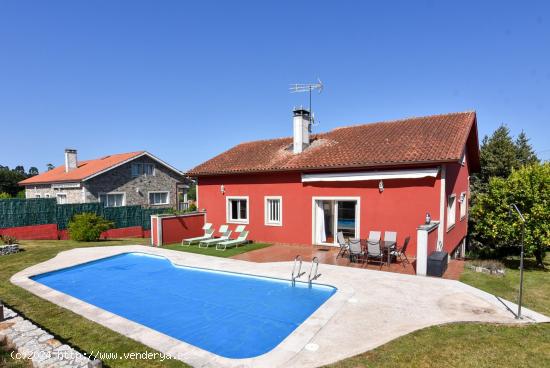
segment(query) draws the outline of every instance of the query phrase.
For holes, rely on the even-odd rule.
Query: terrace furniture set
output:
[[[362,243],[361,239],[357,239],[351,238],[346,240],[342,232],[337,232],[337,239],[340,249],[336,257],[344,257],[347,253],[351,262],[356,262],[367,263],[373,261],[380,264],[380,268],[385,264],[390,265],[392,258],[399,258],[403,267],[410,263],[405,252],[410,241],[410,236],[406,237],[402,246],[397,248],[397,232],[389,231],[384,232],[384,240],[381,240],[381,231],[371,231],[367,240]]]
[[[221,225],[218,231],[220,235],[219,237],[214,237],[215,231],[211,223],[205,223],[202,229],[204,230],[204,235],[198,237],[183,239],[181,243],[182,246],[189,246],[197,242],[200,248],[207,248],[211,245],[216,245],[216,250],[220,250],[224,251],[229,247],[237,247],[240,245],[248,243],[247,237],[249,232],[245,229],[245,225],[238,225],[234,231],[240,235],[235,239],[231,239],[230,237],[233,231],[229,229],[229,225]]]

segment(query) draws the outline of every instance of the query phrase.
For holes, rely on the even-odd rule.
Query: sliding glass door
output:
[[[358,199],[350,199],[346,198],[339,199],[335,198],[314,199],[313,232],[314,243],[322,245],[338,245],[336,237],[338,232],[342,232],[346,238],[355,238],[358,233],[359,218],[358,205]]]

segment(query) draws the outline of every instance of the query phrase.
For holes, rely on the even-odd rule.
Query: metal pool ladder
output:
[[[308,283],[310,288],[312,285],[312,281],[313,281],[320,277],[321,275],[318,271],[319,261],[318,257],[314,257],[312,260],[310,271],[310,272],[308,276]],[[315,272],[313,272],[313,269],[315,265]]]
[[[291,277],[292,286],[296,285],[295,284],[296,279],[299,278],[305,274],[305,272],[301,272],[302,264],[302,257],[299,255],[298,254],[295,258],[292,272]],[[298,263],[298,268],[296,273],[296,267]]]

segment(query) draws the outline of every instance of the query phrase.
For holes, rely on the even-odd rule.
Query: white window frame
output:
[[[467,217],[467,213],[468,201],[467,194],[466,192],[462,192],[460,195],[460,220],[462,221]]]
[[[67,194],[65,193],[56,193],[56,202],[59,204],[65,204],[69,203],[67,201],[68,197],[67,199]],[[60,197],[63,196],[65,197],[65,201],[64,203],[60,203],[59,198]]]
[[[146,176],[155,176],[156,174],[156,168],[154,164],[152,163],[148,163],[134,162],[136,163],[131,163],[131,176],[135,178],[135,177]],[[152,167],[151,174],[146,174],[144,168],[146,166],[150,166]],[[137,173],[134,172],[134,167],[138,168],[136,169]]]
[[[119,207],[126,206],[126,192],[110,192],[106,193],[104,192],[100,192],[98,195],[98,202],[103,203],[100,199],[102,195],[108,196],[109,195],[122,195],[122,202],[121,206],[105,206],[105,204],[104,203],[104,207]]]
[[[226,199],[226,223],[243,224],[249,224],[250,214],[250,203],[249,196],[227,196]],[[231,219],[231,200],[246,200],[247,205],[246,206],[246,219],[239,219],[237,220]],[[240,209],[239,212],[240,214]]]
[[[315,221],[316,201],[322,201],[326,200],[331,201],[356,201],[355,227],[355,231],[356,237],[360,237],[361,211],[361,196],[313,196],[312,199],[311,215],[312,223],[311,221],[312,227],[311,232],[312,238],[312,244],[321,245],[339,246],[337,241],[337,237],[335,235],[333,243],[317,243],[316,240],[315,231],[316,225]],[[337,216],[335,216],[335,224],[337,220]]]
[[[170,203],[170,192],[168,191],[149,191],[148,194],[148,201],[149,205],[154,206],[158,206],[169,205]],[[153,194],[164,194],[164,193],[166,194],[166,198],[167,202],[165,203],[151,203],[151,199],[150,195]]]
[[[264,224],[267,226],[282,226],[283,222],[283,203],[282,196],[265,196],[264,199]],[[270,199],[272,201],[277,200],[279,204],[279,210],[278,212],[279,216],[279,220],[277,221],[271,221],[270,218],[270,208],[269,203]]]
[[[454,194],[449,195],[447,199],[447,219],[446,217],[447,223],[447,231],[451,230],[455,225],[456,223],[456,203],[457,201],[456,194],[452,193]],[[452,198],[452,202],[451,201]]]

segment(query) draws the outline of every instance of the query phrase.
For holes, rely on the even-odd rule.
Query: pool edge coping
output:
[[[67,309],[85,318],[141,343],[193,366],[211,365],[228,367],[257,366],[282,366],[303,350],[306,346],[355,293],[353,289],[346,286],[330,285],[336,288],[336,292],[281,342],[270,351],[261,355],[249,358],[233,359],[220,356],[108,311],[46,286],[32,279],[35,276],[121,254],[138,252],[166,258],[174,265],[203,268],[215,271],[223,271],[281,279],[281,275],[268,269],[263,272],[245,272],[237,268],[244,265],[262,265],[245,261],[180,252],[173,250],[140,245],[120,246],[77,248],[61,252],[51,259],[31,266],[13,275],[9,281],[41,298]],[[230,267],[221,269],[214,266],[198,266],[192,263],[200,259],[214,259],[216,264],[223,264]],[[187,258],[190,263],[182,263]]]

